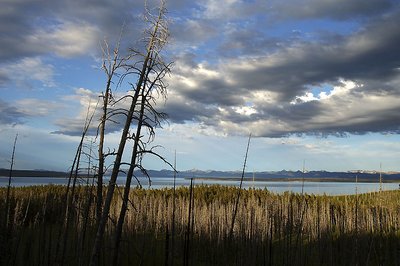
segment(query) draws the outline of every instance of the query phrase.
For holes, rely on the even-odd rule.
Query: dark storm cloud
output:
[[[235,88],[233,92],[231,87],[223,80],[214,78],[216,79],[208,79],[202,80],[196,90],[190,90],[182,92],[183,95],[198,102],[205,104],[211,105],[215,104],[224,106],[239,105],[244,103],[240,93],[243,92],[240,88]]]
[[[295,134],[300,134],[325,136],[330,135],[342,136],[348,134],[354,134],[359,135],[369,133],[399,133],[400,131],[400,104],[395,107],[381,108],[377,110],[372,108],[365,108],[365,111],[357,113],[357,108],[351,108],[347,110],[349,104],[336,102],[334,106],[326,107],[323,102],[313,101],[310,102],[277,108],[272,107],[268,110],[269,114],[269,120],[276,121],[280,121],[285,127],[280,130],[272,128],[272,130],[261,130],[258,136],[275,137],[280,137]],[[381,102],[377,101],[375,104],[385,104],[384,100]],[[352,98],[350,104],[358,99]],[[345,112],[344,116],[337,115]],[[361,98],[360,102],[364,101]]]
[[[397,1],[383,0],[362,1],[330,0],[326,1],[306,0],[300,2],[276,1],[267,4],[263,1],[232,1],[225,3],[214,1],[200,1],[190,4],[186,1],[176,0],[168,3],[173,19],[171,23],[171,42],[167,52],[175,58],[176,65],[173,70],[169,89],[173,91],[165,106],[157,106],[169,115],[171,123],[195,122],[212,127],[223,126],[226,132],[231,133],[239,128],[251,128],[260,136],[278,137],[293,134],[363,134],[369,132],[398,132],[400,104],[395,101],[386,106],[388,100],[400,94],[400,52],[400,9]],[[0,13],[0,62],[51,53],[61,56],[76,56],[83,52],[99,51],[98,42],[105,37],[115,40],[123,23],[127,24],[125,36],[133,36],[135,42],[140,39],[143,24],[139,16],[143,11],[143,2],[130,0],[116,1],[85,1],[71,0],[56,1],[44,0],[39,4],[29,1],[8,1],[2,5]],[[271,36],[259,21],[268,22],[268,27],[287,21],[308,20],[317,23],[327,18],[332,22],[356,22],[353,29],[345,32],[332,28],[325,32],[307,32],[293,31],[290,36]],[[52,42],[58,29],[72,26],[78,29],[86,28],[93,40],[82,50],[65,52],[62,45]],[[341,80],[350,80],[364,85],[325,100],[301,102],[300,97],[313,87],[341,85]],[[60,119],[56,124],[61,128],[57,133],[73,135],[81,135],[83,120]],[[272,96],[268,100],[257,98],[257,92],[269,92]],[[4,110],[18,118],[18,110],[8,106]],[[8,76],[0,71],[0,84],[7,82]],[[119,124],[110,124],[110,132],[121,129]],[[245,114],[243,107],[255,109],[250,113]],[[40,36],[45,36],[48,43],[41,42]],[[58,41],[63,40],[62,35],[56,35]],[[369,108],[375,104],[380,108]],[[90,131],[95,133],[96,125]],[[133,46],[138,45],[127,40]],[[371,97],[377,100],[371,102]]]
[[[400,60],[400,54],[398,50],[400,43],[400,11],[392,14],[366,26],[364,30],[358,32],[339,43],[332,43],[328,45],[322,45],[318,43],[303,43],[286,48],[265,57],[258,58],[250,62],[231,64],[230,73],[240,87],[266,89],[280,93],[283,100],[289,100],[303,91],[309,86],[329,82],[334,82],[340,78],[356,80],[371,79],[384,80],[392,78],[399,74]]]
[[[170,116],[173,121],[199,121],[203,124],[218,128],[223,127],[228,134],[237,131],[237,126],[244,128],[252,128],[258,136],[279,137],[295,134],[328,135],[363,134],[370,132],[394,133],[399,132],[400,102],[396,100],[400,92],[400,54],[397,49],[400,45],[400,11],[397,7],[386,14],[363,20],[364,25],[350,34],[345,35],[325,34],[314,40],[307,41],[295,36],[286,42],[286,46],[273,45],[276,40],[270,43],[265,41],[265,45],[273,49],[262,48],[263,36],[256,38],[256,34],[236,30],[227,35],[225,42],[227,48],[237,49],[241,55],[240,59],[223,58],[215,65],[202,66],[208,70],[217,72],[218,76],[207,76],[198,71],[199,65],[193,63],[195,59],[190,58],[191,66],[178,68],[175,73],[188,78],[196,84],[194,88],[187,89],[183,83],[175,87],[182,99],[172,105]],[[313,87],[320,87],[325,85],[345,87],[345,80],[355,81],[359,86],[324,100],[303,102],[298,99]],[[258,91],[270,92],[277,96],[273,101],[259,101],[251,94]],[[240,113],[235,107],[241,107],[249,105],[257,112],[245,115]],[[224,111],[216,109],[212,120],[206,114],[210,107],[222,107]],[[196,102],[196,108],[187,108],[190,102]],[[370,11],[363,9],[360,16]],[[226,121],[222,124],[216,121]]]
[[[231,32],[226,35],[226,40],[222,43],[218,49],[219,53],[223,56],[228,58],[232,58],[243,55],[250,56],[248,55],[255,56],[267,53],[275,52],[286,45],[290,45],[290,44],[295,36],[282,39],[274,37],[269,37],[264,34],[255,28],[252,29],[246,28],[244,29],[235,29]]]
[[[272,106],[260,107],[256,109],[260,111],[262,116],[259,116],[259,120],[266,116],[270,119],[277,120],[277,119],[285,121],[289,124],[295,125],[302,124],[307,121],[312,117],[317,116],[324,112],[324,107],[320,102],[314,101],[298,104],[287,104],[279,106]]]
[[[178,101],[170,98],[165,106],[161,106],[160,110],[168,114],[169,121],[173,123],[177,123],[182,124],[186,122],[198,122],[203,121],[208,119],[206,118],[213,118],[218,114],[218,110],[216,106],[205,106],[203,104],[196,102],[192,102]]]
[[[178,43],[193,44],[197,46],[202,44],[209,39],[214,37],[219,34],[218,30],[215,26],[212,21],[202,20],[185,19],[178,21],[173,21],[170,25],[170,30],[173,43]]]
[[[74,0],[56,1],[44,0],[39,3],[32,1],[7,1],[2,4],[2,8],[0,12],[0,44],[2,48],[0,52],[0,60],[13,60],[24,57],[40,55],[55,52],[51,50],[51,44],[45,43],[37,39],[40,31],[43,35],[43,30],[48,33],[53,31],[63,23],[69,22],[79,25],[91,25],[101,29],[97,36],[99,41],[106,37],[113,39],[119,35],[122,24],[127,24],[126,31],[129,33],[139,33],[142,28],[138,25],[140,20],[138,14],[143,13],[143,4],[136,1],[125,0],[121,1],[80,1]],[[92,47],[97,51],[100,47]],[[94,45],[98,45],[97,41]]]

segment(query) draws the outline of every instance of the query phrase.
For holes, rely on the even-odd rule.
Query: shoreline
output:
[[[329,177],[325,178],[313,178],[291,177],[292,178],[284,177],[272,177],[270,178],[254,178],[254,182],[315,182],[324,183],[328,182],[345,183],[356,183],[355,179],[343,177],[333,178]],[[189,180],[192,178],[196,181],[240,181],[240,177],[177,177],[178,180]],[[57,176],[47,175],[31,175],[33,176],[25,175],[16,175],[11,177],[12,179],[15,178],[57,178],[55,179],[69,178],[68,176],[56,175]],[[379,183],[379,180],[373,180],[369,178],[358,178],[357,183]],[[400,186],[400,180],[396,179],[382,180],[382,183],[399,183]],[[242,181],[249,182],[253,182],[253,178],[245,177]],[[166,177],[154,176],[154,178],[171,178],[170,176]],[[9,178],[9,176],[1,175],[0,174],[0,178]],[[81,179],[86,179],[89,177],[83,176],[77,178]],[[146,177],[138,177],[141,178],[148,178]],[[93,177],[88,178],[92,179]]]
[[[319,182],[323,183],[325,182],[352,183],[356,183],[355,179],[349,178],[307,178],[295,177],[291,178],[283,177],[276,177],[271,178],[254,178],[254,183],[255,182],[312,182]],[[240,178],[232,177],[193,177],[193,180],[212,180],[216,181],[220,180],[225,181],[240,181]],[[379,183],[379,180],[372,180],[368,178],[358,178],[357,183]],[[400,180],[394,179],[384,180],[383,179],[382,183],[399,183],[400,185]],[[242,181],[252,182],[253,178],[245,177]],[[190,180],[191,178],[185,176],[184,180]]]

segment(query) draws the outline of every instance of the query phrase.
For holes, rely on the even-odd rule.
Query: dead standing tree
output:
[[[141,86],[136,86],[136,90],[140,90],[138,101],[138,109],[135,113],[133,119],[137,122],[136,131],[130,137],[133,141],[133,147],[123,195],[123,199],[119,217],[115,234],[113,264],[117,266],[118,258],[118,253],[122,230],[126,212],[128,208],[129,194],[132,179],[136,169],[140,170],[144,175],[148,176],[146,170],[142,165],[142,159],[145,154],[150,154],[156,156],[168,164],[173,168],[165,159],[154,151],[153,147],[147,148],[155,136],[155,128],[161,126],[161,122],[166,118],[165,114],[156,111],[154,107],[159,96],[166,98],[166,85],[163,81],[165,76],[170,72],[170,65],[166,65],[161,58],[159,53],[166,41],[168,33],[165,22],[163,18],[165,11],[163,6],[156,19],[150,18],[155,30],[149,33],[151,46],[148,49],[148,61],[145,67],[136,73],[139,75],[145,75]],[[147,131],[147,140],[143,131]]]
[[[16,134],[13,147],[11,159],[10,164],[9,176],[8,180],[6,196],[5,201],[5,208],[3,211],[3,220],[0,226],[0,250],[2,250],[6,256],[0,256],[0,264],[7,264],[10,260],[11,256],[11,252],[10,245],[8,245],[9,239],[11,239],[12,235],[13,226],[11,210],[11,200],[12,202],[11,195],[11,184],[13,172],[13,168],[15,161],[15,153],[18,136],[18,134]]]
[[[161,58],[160,53],[167,41],[169,33],[165,16],[166,12],[165,3],[161,0],[157,16],[152,16],[146,6],[146,12],[145,21],[150,25],[149,29],[145,31],[146,52],[144,53],[131,49],[131,59],[134,59],[133,63],[126,62],[127,73],[122,78],[127,78],[136,77],[136,83],[130,83],[132,88],[131,94],[124,96],[123,99],[130,99],[130,105],[127,110],[115,109],[111,112],[111,115],[125,115],[125,121],[114,163],[108,187],[101,218],[99,223],[90,261],[90,265],[97,265],[98,259],[110,210],[111,204],[115,189],[118,175],[122,164],[122,158],[125,147],[128,140],[133,142],[132,152],[123,195],[123,201],[115,232],[115,238],[113,254],[113,265],[117,265],[120,241],[125,215],[128,208],[129,194],[132,177],[134,177],[134,171],[138,169],[147,175],[147,173],[141,162],[144,155],[149,154],[155,155],[166,162],[163,157],[158,154],[151,148],[147,148],[148,144],[154,139],[155,133],[154,129],[159,126],[165,115],[156,111],[154,107],[158,98],[162,96],[165,100],[167,84],[164,83],[163,79],[170,71],[170,64],[165,64]],[[147,140],[144,138],[146,129],[148,136]]]
[[[67,245],[68,234],[71,226],[72,213],[75,208],[74,204],[74,200],[78,178],[79,173],[80,169],[80,164],[82,152],[84,145],[85,138],[90,128],[98,103],[96,104],[91,113],[91,103],[89,102],[84,125],[79,144],[76,150],[75,156],[72,164],[64,197],[65,208],[64,221],[62,229],[60,232],[60,239],[62,237],[61,241],[57,242],[56,251],[57,260],[59,265],[64,265],[65,256]],[[61,254],[57,253],[61,252]]]
[[[14,162],[15,156],[15,152],[18,136],[18,134],[16,134],[14,141],[13,149],[10,164],[9,176],[7,188],[6,202],[6,206],[4,215],[4,225],[7,231],[8,231],[9,222],[10,204],[10,197],[11,183],[13,171]]]
[[[96,224],[99,224],[101,218],[103,199],[103,179],[105,171],[105,160],[108,154],[107,155],[104,151],[105,131],[109,113],[109,106],[113,98],[112,93],[111,87],[114,79],[121,77],[119,72],[123,67],[125,63],[129,58],[129,54],[127,57],[121,57],[119,51],[122,32],[121,29],[121,34],[115,47],[111,52],[107,41],[105,41],[102,47],[103,55],[103,63],[102,68],[106,75],[106,85],[105,89],[104,94],[101,95],[102,99],[102,109],[100,121],[98,129],[99,146],[98,147],[98,160],[99,160],[97,177],[96,208]]]

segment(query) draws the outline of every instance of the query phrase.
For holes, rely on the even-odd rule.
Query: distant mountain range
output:
[[[308,171],[303,173],[302,171],[289,171],[284,170],[280,171],[247,172],[246,172],[244,177],[247,181],[253,179],[259,181],[263,180],[290,181],[298,180],[315,181],[350,181],[354,182],[357,176],[359,182],[379,182],[380,177],[380,173],[376,171],[357,171],[339,172],[317,171]],[[207,179],[211,178],[230,179],[240,179],[242,172],[240,171],[205,171],[193,169],[193,170],[180,171],[176,176],[179,178],[186,178]],[[69,175],[67,172],[63,172],[40,170],[13,170],[12,177],[65,177]],[[400,182],[400,172],[382,172],[382,180],[385,182]],[[149,177],[173,177],[175,173],[171,170],[148,170]],[[9,169],[0,169],[0,176],[9,176]],[[144,176],[140,173],[137,173],[138,176]]]
[[[383,182],[391,182],[400,181],[400,172],[382,172],[382,174],[376,171],[357,171],[339,172],[317,171],[308,171],[303,173],[302,171],[289,171],[283,170],[281,171],[246,172],[244,176],[245,180],[252,180],[252,179],[260,181],[265,180],[288,181],[301,180],[305,179],[307,181],[350,181],[354,182],[357,176],[358,182],[379,182],[380,176],[381,174]],[[240,171],[215,171],[190,170],[186,171],[182,171],[177,174],[178,177],[191,178],[207,178],[240,179],[242,172]],[[162,170],[160,171],[149,171],[150,176],[158,176],[173,177],[173,171],[167,170]]]
[[[14,177],[66,177],[68,173],[64,172],[55,171],[39,170],[13,170],[12,175]],[[7,177],[9,176],[9,169],[0,168],[0,176]]]

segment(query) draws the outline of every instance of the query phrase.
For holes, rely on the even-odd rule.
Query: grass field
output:
[[[173,189],[152,190],[136,189],[131,190],[129,211],[124,226],[120,260],[121,265],[345,265],[400,265],[400,191],[391,191],[348,196],[320,196],[285,193],[273,194],[266,190],[242,190],[232,234],[230,232],[235,201],[238,191],[235,187],[211,186],[196,186],[193,190],[193,199],[191,203],[189,188],[177,188],[175,194]],[[94,191],[89,187],[80,187],[74,199],[71,226],[65,228],[65,187],[52,185],[22,188],[12,188],[9,209],[5,209],[6,188],[0,188],[0,209],[2,216],[0,245],[2,265],[87,265],[96,229]],[[122,203],[118,192],[114,199],[106,232],[99,265],[109,265],[112,248],[112,238],[117,207]],[[63,235],[66,240],[64,246]]]

